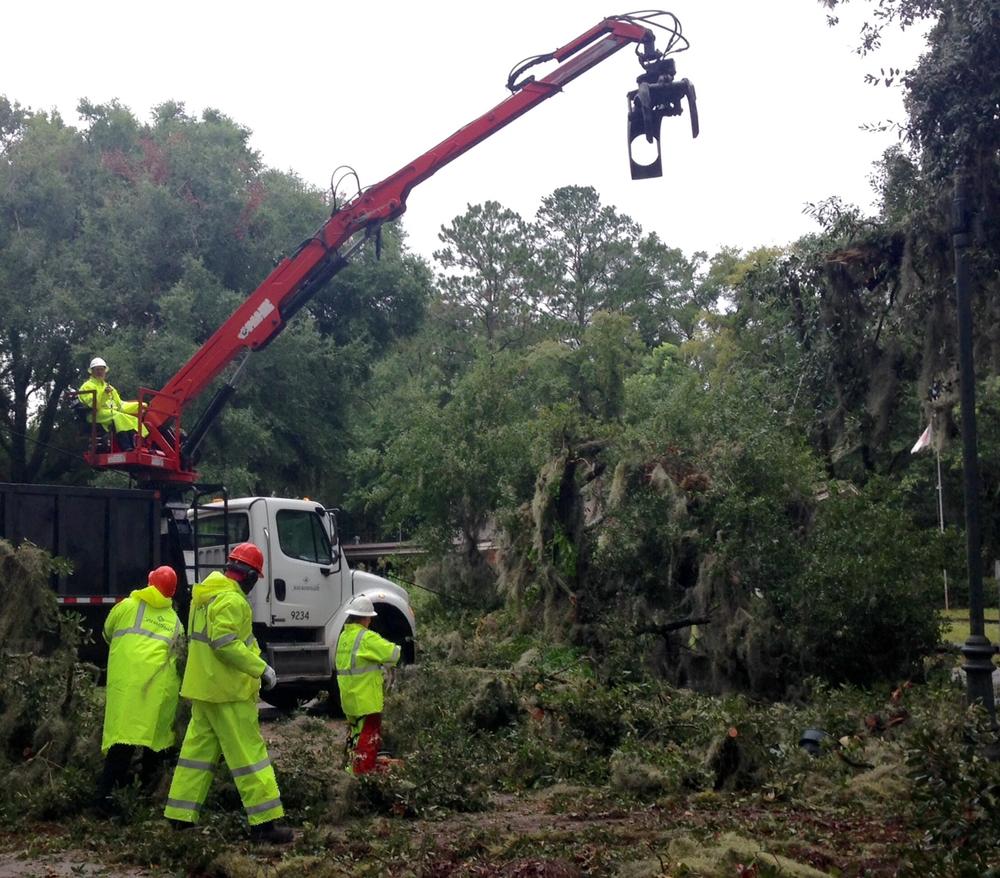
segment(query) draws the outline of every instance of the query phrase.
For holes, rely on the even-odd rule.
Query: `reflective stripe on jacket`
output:
[[[252,610],[238,583],[219,572],[212,572],[204,581],[193,586],[189,625],[189,648],[181,695],[186,698],[216,703],[256,700],[266,663],[260,656],[260,649],[252,633]]]
[[[180,680],[177,668],[177,652],[183,629],[170,601],[151,585],[132,592],[129,597],[112,608],[104,625],[103,634],[110,647],[109,653],[102,749],[105,753],[113,744],[133,744],[161,750],[174,744],[174,724]]]
[[[382,712],[384,703],[383,688],[383,666],[395,666],[399,660],[401,651],[399,647],[372,631],[356,623],[347,623],[338,640],[336,655],[337,682],[341,698],[341,705],[346,717],[357,717]]]

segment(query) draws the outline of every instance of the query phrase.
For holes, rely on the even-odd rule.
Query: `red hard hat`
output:
[[[159,592],[166,597],[171,598],[174,596],[177,584],[177,576],[173,568],[169,566],[161,566],[149,572],[148,579],[148,583],[156,587]]]
[[[264,558],[261,549],[252,543],[248,542],[236,545],[231,551],[228,560],[241,562],[253,568],[259,575],[263,575]]]

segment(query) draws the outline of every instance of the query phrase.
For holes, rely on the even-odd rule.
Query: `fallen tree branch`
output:
[[[665,636],[674,631],[695,625],[710,624],[711,620],[710,617],[705,616],[703,617],[690,617],[659,624],[652,623],[636,627],[633,631],[637,634],[656,634],[661,636]]]

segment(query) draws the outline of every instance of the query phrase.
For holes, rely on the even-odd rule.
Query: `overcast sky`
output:
[[[378,182],[506,97],[505,76],[516,61],[563,45],[608,15],[630,11],[602,0],[477,2],[450,0],[362,2],[270,2],[51,2],[9,4],[4,11],[6,35],[0,61],[0,93],[36,109],[56,109],[73,122],[80,97],[101,103],[116,97],[143,119],[166,98],[183,101],[191,114],[213,106],[252,130],[252,144],[266,163],[325,188],[336,165],[352,164],[365,186]],[[816,227],[801,211],[805,203],[836,195],[865,206],[871,205],[870,167],[896,135],[861,132],[860,124],[903,119],[900,91],[864,85],[864,72],[912,64],[922,47],[918,34],[895,35],[878,58],[861,59],[853,53],[863,2],[843,10],[844,25],[831,29],[817,0],[680,0],[667,7],[679,17],[692,48],[677,56],[678,74],[697,85],[702,134],[692,141],[687,117],[663,120],[664,177],[631,182],[627,163],[625,97],[641,68],[626,48],[413,190],[404,220],[414,250],[429,257],[438,244],[437,231],[470,204],[494,199],[530,218],[544,195],[565,184],[594,185],[603,199],[686,252],[785,243]]]

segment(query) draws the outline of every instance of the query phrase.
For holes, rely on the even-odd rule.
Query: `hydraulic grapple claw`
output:
[[[644,179],[662,176],[662,158],[660,140],[660,128],[663,117],[681,115],[683,111],[682,100],[687,99],[691,121],[692,137],[698,137],[699,125],[694,85],[688,79],[674,80],[676,68],[673,58],[660,58],[645,65],[645,72],[637,78],[637,88],[628,93],[628,137],[630,168],[632,179]],[[656,144],[656,154],[653,160],[645,164],[637,161],[633,152],[633,144],[639,136],[644,136],[647,142]]]

